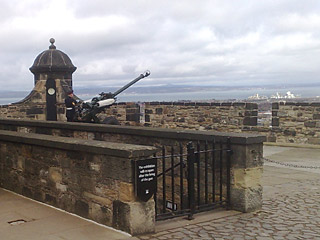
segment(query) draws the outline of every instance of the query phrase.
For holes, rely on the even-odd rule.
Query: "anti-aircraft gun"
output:
[[[100,119],[97,116],[97,114],[101,113],[104,109],[109,107],[116,102],[116,96],[140,80],[150,75],[150,71],[147,70],[147,71],[142,74],[141,74],[136,78],[124,86],[113,93],[109,92],[110,93],[105,93],[103,92],[99,94],[100,95],[91,99],[93,100],[84,101],[79,104],[76,109],[76,117],[75,121],[81,122],[94,123],[101,123]],[[102,121],[102,123],[113,124],[119,124],[117,120],[113,117],[108,117]]]

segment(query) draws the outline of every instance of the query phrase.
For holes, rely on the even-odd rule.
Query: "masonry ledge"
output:
[[[112,156],[127,158],[131,158],[146,157],[150,156],[157,151],[157,148],[150,146],[139,145],[109,142],[93,140],[87,140],[75,138],[55,136],[39,134],[31,133],[26,133],[16,132],[12,131],[0,130],[0,141],[4,141],[16,143],[21,143],[40,146],[47,147],[51,147],[60,149],[76,151],[85,152],[89,152],[97,154],[106,154]]]
[[[16,126],[41,127],[51,129],[65,129],[77,131],[97,132],[102,133],[124,134],[126,135],[147,136],[161,138],[183,139],[194,140],[204,140],[211,141],[213,138],[217,141],[221,141],[225,142],[229,137],[232,144],[250,144],[261,143],[266,141],[266,137],[262,135],[257,134],[241,133],[229,133],[225,132],[205,131],[189,130],[171,129],[159,128],[143,127],[127,126],[111,125],[101,124],[70,122],[45,121],[33,120],[10,119],[0,119],[0,124],[3,124]]]

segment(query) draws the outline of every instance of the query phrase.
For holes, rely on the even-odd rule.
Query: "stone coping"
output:
[[[63,129],[76,131],[80,131],[95,132],[117,134],[132,135],[148,137],[167,138],[171,139],[186,140],[206,140],[211,141],[214,137],[216,141],[225,141],[230,137],[231,143],[238,144],[249,144],[260,143],[266,141],[266,137],[262,135],[257,134],[241,133],[230,133],[210,131],[185,130],[175,129],[156,128],[146,127],[121,126],[117,125],[111,125],[101,124],[69,122],[45,121],[33,120],[11,119],[0,119],[0,124],[10,125],[14,126],[23,127],[40,127],[52,129]]]
[[[55,148],[74,151],[87,152],[98,154],[104,154],[112,156],[127,158],[148,157],[157,151],[157,148],[151,146],[147,146],[130,144],[107,142],[103,141],[91,140],[87,140],[75,138],[55,136],[39,134],[31,133],[26,133],[16,132],[12,131],[0,130],[0,141],[2,141],[18,143],[34,145],[46,147]]]
[[[320,102],[302,102],[286,101],[281,101],[273,103],[276,108],[276,105],[287,106],[305,106],[320,107]]]
[[[277,142],[264,142],[264,145],[268,146],[283,147],[301,148],[318,149],[320,149],[320,145],[307,144],[297,143],[293,143]]]

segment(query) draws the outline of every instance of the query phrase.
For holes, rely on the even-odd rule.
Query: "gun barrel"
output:
[[[150,75],[150,71],[148,70],[142,74],[135,79],[130,82],[112,94],[114,98],[116,96],[128,88],[132,85],[139,81],[140,80],[144,78],[149,76]]]

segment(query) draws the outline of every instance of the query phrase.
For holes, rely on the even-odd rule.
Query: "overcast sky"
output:
[[[33,86],[33,75],[29,70],[37,55],[50,47],[49,39],[53,37],[57,48],[68,55],[77,69],[73,75],[74,87],[81,87],[91,84],[98,86],[119,86],[133,79],[146,69],[151,70],[151,76],[136,84],[140,86],[166,84],[231,85],[262,85],[272,83],[287,85],[293,83],[318,83],[320,74],[320,0],[314,0],[151,0],[11,0],[0,0],[0,50],[0,74],[1,90],[31,90]]]

